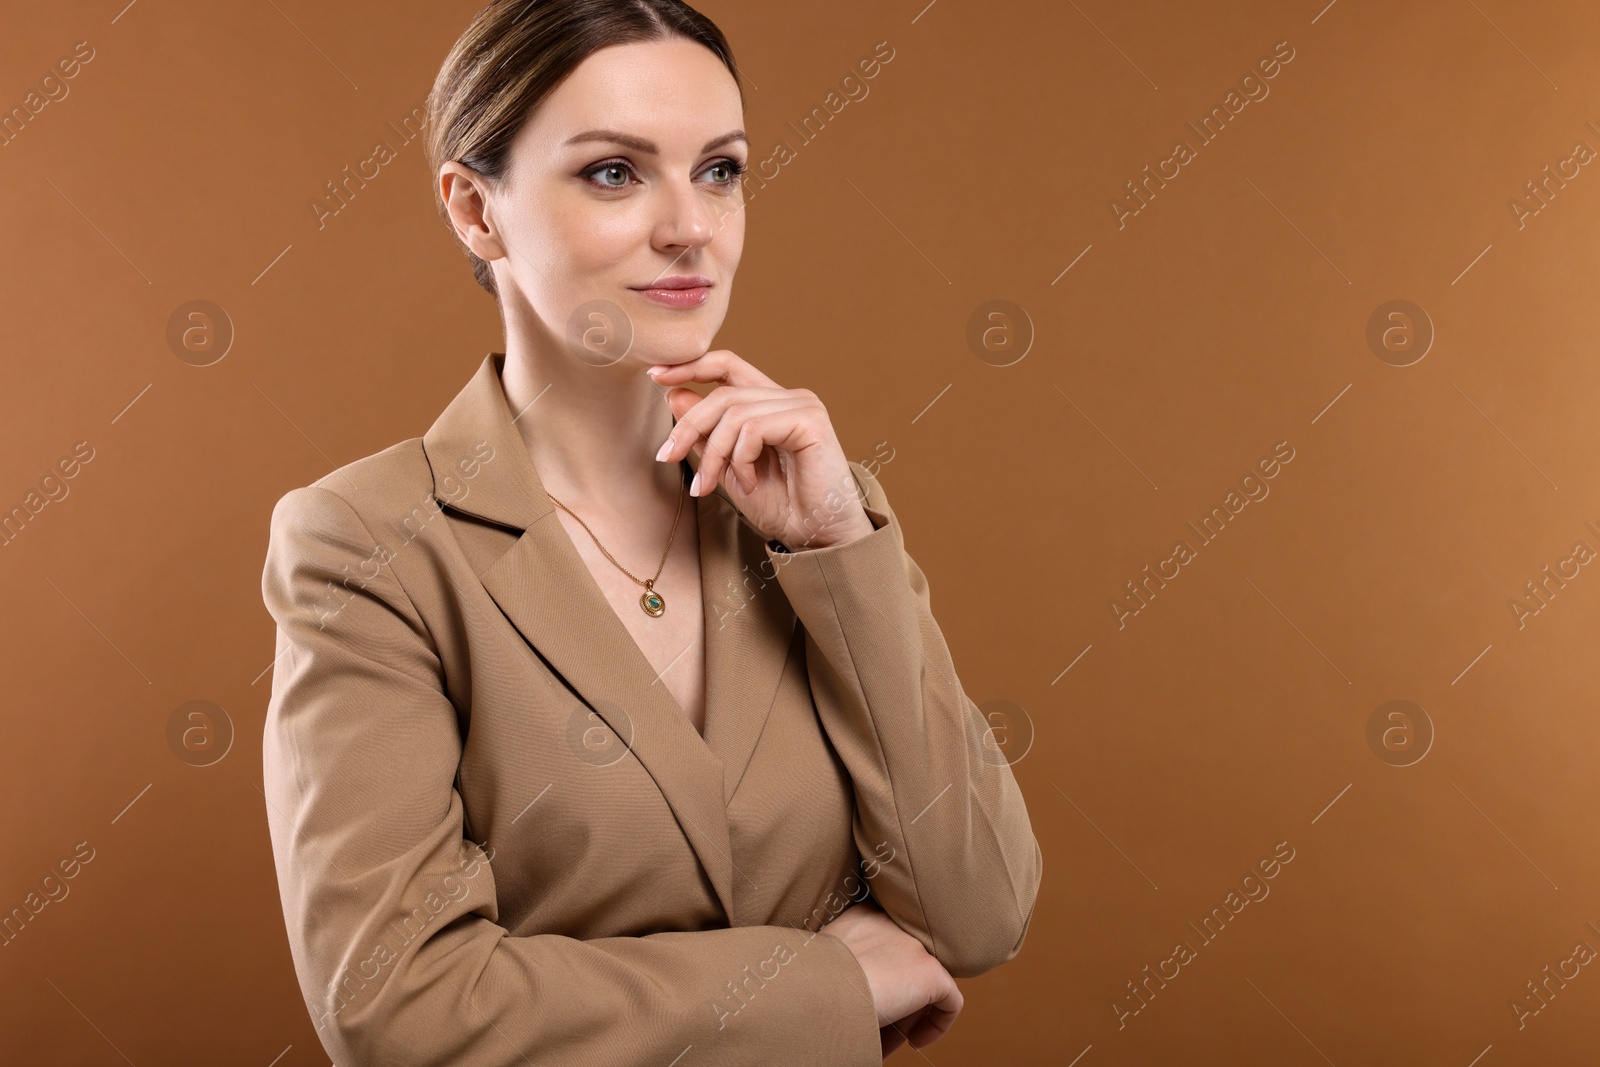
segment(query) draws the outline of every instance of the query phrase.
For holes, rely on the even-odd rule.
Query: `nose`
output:
[[[709,243],[716,231],[706,203],[706,193],[696,188],[692,179],[686,179],[681,183],[668,183],[660,188],[658,214],[652,236],[653,242],[659,250],[681,253],[702,247]]]

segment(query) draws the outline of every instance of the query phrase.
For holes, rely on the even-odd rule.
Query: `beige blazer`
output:
[[[277,625],[277,655],[264,731],[264,794],[292,960],[319,1037],[337,1067],[616,1065],[874,1065],[882,1062],[876,1014],[864,972],[842,940],[814,932],[867,893],[956,977],[979,975],[1016,955],[1032,916],[1043,864],[1020,790],[959,682],[930,606],[928,585],[876,478],[857,462],[849,463],[875,531],[849,543],[783,554],[746,523],[724,490],[689,500],[698,521],[707,669],[705,738],[696,731],[615,613],[559,521],[514,424],[500,381],[504,355],[492,352],[428,431],[284,494],[272,514],[262,596]]]

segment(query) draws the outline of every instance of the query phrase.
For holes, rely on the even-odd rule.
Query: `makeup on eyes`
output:
[[[596,181],[588,176],[613,168],[623,169],[636,180],[637,174],[631,162],[622,158],[611,158],[592,165],[580,172],[579,176],[594,187],[608,189],[624,189],[627,185],[612,185]],[[738,184],[741,176],[748,170],[748,165],[731,158],[724,158],[710,162],[699,174],[718,166],[724,166],[730,171],[731,177],[726,182],[712,182],[716,186],[731,188]]]

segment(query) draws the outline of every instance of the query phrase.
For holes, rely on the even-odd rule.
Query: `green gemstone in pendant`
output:
[[[642,609],[648,614],[654,617],[660,617],[664,612],[664,599],[657,593],[651,590],[641,595],[640,601]]]

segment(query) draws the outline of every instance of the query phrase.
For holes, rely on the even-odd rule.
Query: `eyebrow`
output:
[[[576,135],[566,141],[566,145],[595,141],[617,143],[643,153],[654,155],[659,153],[659,147],[652,141],[617,131],[605,129],[596,129]],[[748,139],[743,130],[736,130],[709,141],[701,150],[702,154],[710,152],[724,145],[737,141],[743,141],[748,145]]]

